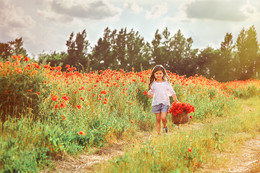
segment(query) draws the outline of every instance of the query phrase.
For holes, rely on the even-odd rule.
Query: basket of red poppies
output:
[[[169,109],[169,113],[173,114],[172,115],[172,122],[177,125],[179,124],[183,124],[189,122],[190,116],[189,118],[189,113],[194,112],[195,112],[195,110],[194,106],[190,105],[189,103],[181,102],[174,102]]]

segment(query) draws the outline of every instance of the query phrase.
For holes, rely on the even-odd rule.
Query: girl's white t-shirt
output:
[[[170,101],[169,96],[173,96],[171,95],[176,94],[171,85],[168,81],[159,82],[153,81],[151,85],[151,89],[147,93],[153,95],[152,106],[157,105],[159,105],[161,103],[165,105],[169,105],[170,107]]]

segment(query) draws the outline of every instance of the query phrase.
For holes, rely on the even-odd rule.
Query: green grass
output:
[[[142,144],[136,144],[131,148],[127,150],[124,156],[115,159],[108,162],[104,165],[97,168],[97,172],[192,172],[200,169],[200,166],[206,163],[211,164],[219,163],[219,165],[224,165],[225,159],[219,160],[215,157],[216,153],[227,151],[235,152],[234,149],[245,141],[254,137],[260,132],[260,106],[260,100],[257,96],[246,100],[239,100],[238,103],[240,105],[232,115],[228,117],[224,117],[215,121],[213,120],[198,127],[198,125],[192,130],[186,126],[182,126],[171,134],[167,135],[156,136]],[[187,151],[191,146],[192,152]]]

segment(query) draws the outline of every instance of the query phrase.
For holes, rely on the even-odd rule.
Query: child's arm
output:
[[[172,96],[175,102],[179,102],[176,95],[177,94],[173,94]]]
[[[153,94],[151,90],[149,90],[147,95],[149,99],[150,98],[153,97]]]

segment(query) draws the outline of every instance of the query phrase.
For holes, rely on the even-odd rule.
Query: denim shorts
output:
[[[161,104],[153,106],[152,111],[152,113],[159,113],[164,112],[168,112],[169,109],[169,105],[165,105],[161,103]]]

